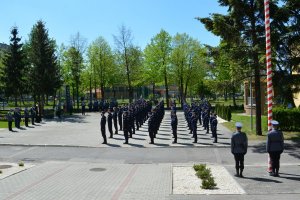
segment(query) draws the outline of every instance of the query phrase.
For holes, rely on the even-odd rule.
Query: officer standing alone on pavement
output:
[[[280,156],[284,149],[284,139],[283,134],[279,129],[278,131],[279,122],[274,120],[272,122],[271,120],[272,128],[272,129],[269,133],[268,131],[267,139],[266,150],[269,154],[271,160],[272,166],[272,173],[269,175],[278,177],[279,175],[280,160]]]
[[[235,160],[236,176],[241,177],[243,177],[244,163],[244,155],[247,153],[248,141],[247,137],[245,133],[241,131],[242,127],[242,123],[238,122],[236,124],[236,131],[233,135],[231,139],[231,152],[234,156]]]
[[[100,124],[101,132],[103,139],[103,143],[101,144],[107,144],[106,131],[106,118],[105,113],[103,110],[101,114],[101,119]]]

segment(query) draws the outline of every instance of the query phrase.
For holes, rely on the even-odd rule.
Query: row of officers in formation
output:
[[[153,144],[160,126],[165,114],[164,105],[163,101],[155,103],[157,104],[152,107],[152,103],[143,99],[139,99],[133,103],[126,106],[121,107],[121,106],[110,109],[107,112],[107,116],[105,111],[101,112],[100,128],[103,139],[103,144],[107,144],[106,125],[108,126],[109,138],[113,138],[113,125],[114,127],[114,134],[118,134],[118,123],[119,125],[119,130],[123,130],[125,139],[125,144],[129,144],[128,143],[129,138],[132,138],[132,134],[135,134],[135,130],[139,130],[139,129],[148,119],[148,130],[149,134],[150,144]],[[197,129],[198,123],[203,126],[208,135],[210,129],[213,136],[210,137],[214,138],[214,143],[217,143],[217,123],[218,123],[216,114],[210,112],[212,106],[206,101],[199,102],[193,102],[190,106],[186,103],[183,104],[183,108],[187,125],[187,127],[190,131],[190,133],[194,139],[194,143],[197,143]],[[178,120],[176,112],[176,103],[172,101],[171,106],[171,124],[172,132],[174,140],[173,143],[177,143],[177,132]]]
[[[10,109],[7,114],[6,117],[6,118],[8,122],[8,127],[9,131],[13,131],[12,126],[13,122],[15,123],[15,127],[19,129],[21,128],[20,126],[22,119],[23,118],[24,118],[25,126],[28,127],[29,125],[29,121],[31,121],[32,125],[35,125],[35,122],[39,123],[40,121],[40,119],[38,115],[38,105],[35,105],[30,108],[26,107],[25,108],[23,114],[21,108]]]

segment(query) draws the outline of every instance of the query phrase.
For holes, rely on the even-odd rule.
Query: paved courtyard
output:
[[[299,144],[288,143],[285,151],[282,155],[281,164],[281,177],[270,177],[266,172],[267,155],[263,143],[251,143],[245,159],[245,170],[243,179],[234,176],[234,161],[229,148],[231,132],[220,125],[218,126],[219,144],[213,144],[209,134],[205,134],[202,127],[198,126],[198,144],[192,144],[192,140],[181,112],[178,113],[179,125],[178,144],[172,144],[172,138],[170,126],[170,113],[167,112],[157,137],[155,145],[150,145],[147,130],[147,122],[130,140],[130,144],[125,146],[122,131],[112,139],[108,139],[109,145],[103,145],[99,128],[99,114],[91,113],[86,116],[76,116],[57,122],[56,120],[46,121],[39,125],[12,133],[5,130],[0,130],[0,165],[14,163],[23,160],[25,165],[35,165],[25,170],[17,172],[0,180],[0,200],[20,199],[33,200],[45,199],[66,200],[89,200],[124,199],[128,200],[135,199],[174,199],[178,200],[193,199],[247,199],[252,200],[263,199],[274,200],[285,199],[298,200],[300,195],[300,151]],[[234,182],[240,187],[243,193],[234,195],[226,194],[211,195],[192,194],[180,195],[173,191],[174,169],[179,166],[191,166],[196,163],[204,163],[226,171],[228,184]]]

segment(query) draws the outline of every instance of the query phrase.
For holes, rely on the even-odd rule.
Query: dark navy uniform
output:
[[[177,130],[178,120],[175,112],[172,111],[171,120],[172,131],[174,139],[173,143],[177,143]]]
[[[104,114],[104,112],[102,112],[102,113],[100,124],[101,132],[103,139],[103,143],[101,144],[107,144],[106,131],[106,118]]]
[[[113,118],[115,133],[116,134],[118,134],[118,124],[117,126],[118,120],[118,111],[116,107],[114,107]]]
[[[193,113],[191,120],[191,126],[193,135],[194,141],[193,143],[197,143],[197,123],[198,119],[194,112]]]
[[[27,106],[24,111],[24,112],[25,126],[28,127],[29,117],[30,117],[29,112],[27,108]]]
[[[128,144],[128,141],[129,135],[128,135],[130,127],[130,123],[128,113],[126,110],[123,115],[123,130],[125,139],[125,143],[123,144]]]
[[[108,129],[110,134],[110,138],[113,138],[112,123],[113,116],[112,116],[111,112],[108,112],[107,120],[108,124]]]
[[[118,118],[120,129],[121,131],[122,129],[122,124],[123,126],[122,121],[123,110],[120,106],[118,113]]]
[[[35,117],[36,114],[35,109],[34,107],[31,107],[30,112],[31,117],[31,121],[32,125],[35,125],[34,121]]]
[[[217,125],[218,123],[216,115],[212,115],[211,120],[211,126],[212,136],[214,139],[214,141],[212,142],[217,143]]]
[[[8,123],[8,127],[9,131],[13,131],[12,128],[12,123],[14,119],[13,116],[12,111],[9,111],[7,114],[6,118],[7,118]]]

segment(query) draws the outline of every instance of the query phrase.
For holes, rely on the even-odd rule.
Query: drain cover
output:
[[[12,165],[0,165],[0,169],[7,169],[12,167]]]
[[[91,169],[90,170],[90,171],[97,172],[105,171],[107,169],[103,168],[93,168]]]

